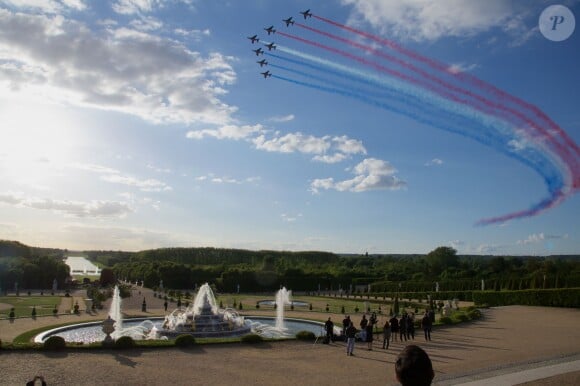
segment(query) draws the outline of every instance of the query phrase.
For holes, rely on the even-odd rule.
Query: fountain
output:
[[[123,319],[121,311],[121,306],[122,300],[120,295],[120,291],[118,286],[114,286],[113,294],[108,316],[115,321],[114,326],[114,331],[111,336],[115,339],[120,336],[123,329]]]
[[[179,307],[164,318],[151,318],[154,320],[132,319],[124,320],[121,311],[121,299],[119,289],[115,287],[108,316],[115,321],[114,332],[110,335],[114,340],[122,336],[129,336],[136,340],[147,339],[165,339],[174,338],[182,334],[188,334],[198,337],[233,337],[245,335],[249,333],[255,333],[267,338],[278,338],[291,337],[299,331],[306,330],[318,333],[323,323],[297,319],[284,319],[284,306],[291,304],[291,291],[282,288],[276,294],[276,317],[253,317],[247,319],[240,315],[232,308],[221,309],[217,306],[215,297],[208,283],[200,287],[192,305],[185,308]],[[37,335],[34,340],[38,343],[42,343],[48,336],[57,335],[62,336],[69,342],[82,342],[87,343],[104,340],[105,335],[102,331],[102,322],[93,322],[83,324],[56,328]]]
[[[291,305],[291,296],[292,292],[287,290],[284,286],[276,293],[276,328],[281,331],[285,331],[286,330],[284,322],[284,305]]]
[[[251,332],[251,325],[232,308],[219,309],[216,303],[216,299],[210,286],[206,283],[200,287],[192,305],[184,309],[178,308],[166,317],[161,329],[156,332],[161,336],[172,337],[182,334],[188,334],[197,337],[228,337],[244,335]]]

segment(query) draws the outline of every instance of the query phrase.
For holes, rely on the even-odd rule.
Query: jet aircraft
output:
[[[268,27],[269,28],[264,28],[265,32],[266,30],[269,36],[271,33],[275,33],[277,31],[274,28],[273,24],[272,26]]]
[[[259,66],[261,67],[268,64],[269,63],[265,60],[267,59],[263,59],[259,61],[256,62],[261,65]]]
[[[275,43],[271,42],[273,43],[265,44],[265,45],[268,49],[270,52],[272,49],[276,49],[276,47]]]
[[[246,38],[250,39],[252,44],[256,42],[259,42],[259,37],[258,39],[257,35],[252,35],[254,36],[248,37]]]
[[[312,12],[311,14],[310,9],[305,10],[307,11],[300,12],[304,17],[304,19],[307,19],[308,17],[312,17]]]
[[[286,27],[289,27],[290,25],[294,25],[294,22],[293,17],[289,17],[288,19],[284,19],[282,20],[286,23]]]
[[[253,50],[252,51],[256,53],[256,56],[258,56],[264,53],[264,52],[261,47],[260,48]]]
[[[272,75],[269,70],[266,71],[261,73],[264,77],[266,79],[267,77],[271,77]]]

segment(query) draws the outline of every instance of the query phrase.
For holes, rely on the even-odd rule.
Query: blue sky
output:
[[[271,65],[299,68],[272,55],[286,55],[285,48],[320,57],[349,69],[362,69],[360,63],[307,46],[278,33],[268,37],[262,28],[272,25],[281,32],[318,40],[297,25],[286,28],[281,19],[291,16],[298,22],[380,50],[386,49],[313,18],[304,20],[298,12],[310,8],[313,14],[391,41],[448,66],[449,72],[470,74],[538,108],[565,131],[575,144],[580,143],[579,89],[580,41],[578,31],[559,43],[547,39],[539,32],[538,21],[543,10],[551,4],[564,4],[579,18],[580,2],[419,0],[256,1],[139,0],[96,1],[76,0],[0,0],[0,239],[19,240],[28,244],[73,249],[109,249],[136,250],[172,246],[205,246],[286,250],[321,250],[344,253],[426,253],[440,245],[454,246],[461,254],[580,254],[580,199],[566,183],[566,200],[536,215],[476,227],[477,221],[528,209],[551,193],[541,174],[516,159],[525,142],[509,142],[513,148],[506,153],[495,146],[432,126],[431,119],[446,123],[446,113],[411,106],[396,94],[391,101],[408,113],[396,113],[362,98],[349,98],[350,88],[332,93],[283,80],[299,76]],[[278,43],[278,49],[259,57],[252,52],[265,41]],[[467,119],[457,129],[477,134],[482,132]],[[258,33],[261,41],[253,45],[245,38]],[[261,69],[255,61],[264,58],[270,63]],[[368,53],[358,52],[363,60],[376,60]],[[268,69],[274,76],[264,79],[260,73]],[[562,176],[574,174],[564,164]],[[381,87],[368,87],[369,92],[382,92]]]

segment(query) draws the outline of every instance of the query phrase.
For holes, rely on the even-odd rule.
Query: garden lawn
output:
[[[0,303],[8,304],[15,308],[15,317],[31,317],[33,307],[36,307],[36,312],[37,316],[52,315],[52,312],[55,306],[59,307],[61,300],[61,296],[23,296],[4,296],[0,297]],[[9,318],[10,308],[6,309],[0,309],[0,318]]]

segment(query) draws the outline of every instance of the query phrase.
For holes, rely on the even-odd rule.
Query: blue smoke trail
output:
[[[356,99],[368,104],[409,117],[419,122],[470,138],[489,146],[512,158],[521,162],[534,170],[542,176],[549,189],[551,196],[534,205],[529,209],[535,212],[547,208],[553,201],[553,195],[558,195],[564,184],[560,172],[548,158],[542,153],[533,148],[525,148],[515,152],[509,150],[509,141],[504,137],[493,135],[484,124],[454,113],[443,113],[435,106],[422,104],[409,98],[393,93],[391,97],[398,97],[406,108],[410,106],[424,112],[422,117],[413,112],[413,109],[406,109],[382,102],[367,95],[352,91],[353,88],[347,89],[343,86],[331,87],[296,80],[274,74],[272,77],[295,84],[325,92],[336,94]],[[464,128],[471,127],[475,124],[480,130],[475,129],[468,133]],[[318,77],[310,75],[315,80]],[[323,82],[329,82],[323,78]]]
[[[551,194],[562,192],[566,184],[562,175],[554,164],[555,158],[548,159],[551,153],[544,154],[534,150],[528,146],[523,149],[516,150],[509,144],[513,140],[517,140],[511,127],[506,122],[474,110],[468,107],[459,105],[442,98],[434,94],[393,79],[381,77],[335,63],[322,58],[300,52],[278,45],[280,51],[320,64],[320,66],[308,66],[323,71],[330,67],[332,73],[342,77],[361,79],[368,84],[397,93],[399,98],[409,97],[432,106],[437,106],[448,113],[460,115],[468,119],[468,124],[462,129],[452,132],[472,138],[522,162],[533,169],[543,178],[548,189]],[[468,133],[468,129],[473,126],[473,122],[479,122],[484,128],[483,132],[473,129]],[[446,126],[434,125],[434,126],[450,131]],[[417,116],[407,115],[416,120]],[[301,61],[293,61],[300,65]],[[497,132],[499,136],[492,133]]]

